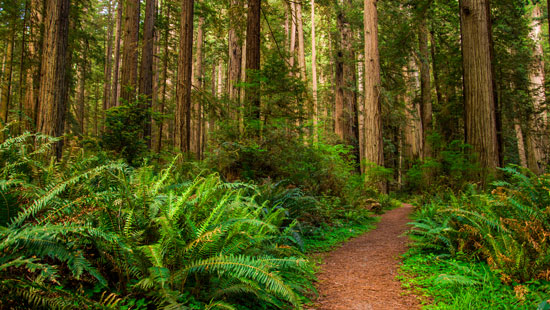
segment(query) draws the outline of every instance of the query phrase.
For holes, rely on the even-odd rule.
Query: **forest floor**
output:
[[[395,278],[398,272],[400,255],[406,252],[407,248],[408,238],[404,233],[407,229],[408,216],[413,210],[413,206],[405,204],[400,208],[389,211],[383,215],[377,228],[348,242],[334,251],[327,254],[323,259],[317,287],[319,296],[311,309],[324,310],[366,310],[421,309],[415,295],[407,295],[400,282]]]

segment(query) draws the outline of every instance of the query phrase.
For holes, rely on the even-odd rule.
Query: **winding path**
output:
[[[313,309],[322,310],[386,310],[421,309],[415,297],[411,295],[403,295],[404,291],[399,281],[395,279],[399,263],[399,256],[406,251],[408,238],[402,234],[407,230],[408,216],[414,208],[410,205],[405,205],[400,208],[392,210],[383,215],[376,229],[347,243],[340,248],[332,252],[325,258],[321,268],[318,285],[319,297]]]

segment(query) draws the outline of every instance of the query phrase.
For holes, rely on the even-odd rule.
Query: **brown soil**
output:
[[[312,309],[325,310],[364,310],[421,309],[414,295],[405,295],[405,290],[401,288],[400,282],[395,279],[398,271],[399,256],[406,251],[408,238],[402,234],[407,230],[408,216],[414,208],[410,205],[404,205],[403,207],[390,211],[383,215],[377,229],[352,240],[326,256],[322,265],[318,285],[319,297]]]

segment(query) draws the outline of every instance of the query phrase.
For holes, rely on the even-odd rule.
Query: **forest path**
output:
[[[407,250],[408,237],[402,234],[407,230],[408,215],[413,211],[412,205],[405,204],[400,208],[392,210],[382,216],[378,228],[348,242],[338,249],[328,254],[325,258],[321,268],[318,285],[319,297],[312,309],[323,310],[366,310],[421,309],[414,295],[402,295],[404,292],[399,281],[395,279],[398,272],[399,256]]]

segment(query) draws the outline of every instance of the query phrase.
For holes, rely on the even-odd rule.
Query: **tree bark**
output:
[[[380,67],[380,62],[378,46],[378,29],[377,0],[364,0],[364,17],[365,67],[364,112],[364,136],[365,156],[363,159],[363,164],[374,164],[380,166],[384,166],[384,156],[382,127],[380,94],[381,90]],[[385,193],[387,190],[386,182],[380,181],[378,185],[380,191]]]
[[[499,152],[497,135],[493,76],[491,64],[490,32],[488,10],[488,0],[460,0],[460,9],[463,63],[464,78],[465,128],[466,143],[472,145],[475,152],[479,154],[481,166],[489,173],[494,172],[499,165]]]
[[[85,48],[82,55],[82,59],[80,63],[80,68],[78,84],[77,101],[78,105],[77,110],[77,119],[79,124],[80,130],[80,135],[85,135],[85,97],[87,70],[88,63],[87,54],[88,49]]]
[[[0,99],[0,128],[1,130],[8,121],[8,116],[9,106],[11,95],[13,60],[13,55],[15,36],[15,25],[13,22],[11,25],[11,37],[8,42],[6,55],[5,58],[4,70],[3,74],[2,83],[1,87],[2,87]],[[0,140],[4,140],[1,136]]]
[[[135,102],[137,89],[138,65],[138,50],[139,32],[140,10],[140,0],[125,0],[124,29],[123,49],[121,75],[121,98],[125,104],[130,104]]]
[[[431,147],[427,140],[433,129],[432,122],[432,107],[430,63],[430,54],[428,44],[428,30],[426,24],[425,11],[421,17],[421,22],[419,26],[419,40],[420,62],[421,99],[420,112],[421,110],[422,132],[422,158],[424,159],[432,157]]]
[[[26,81],[27,87],[25,91],[24,106],[24,111],[27,118],[26,125],[26,130],[34,130],[37,124],[38,106],[38,93],[40,82],[40,61],[39,52],[41,48],[41,41],[42,35],[40,30],[40,26],[42,22],[42,10],[43,2],[38,0],[31,0],[30,11],[30,22],[29,29],[30,33],[29,37],[28,46],[27,57],[29,65],[26,75]]]
[[[303,23],[302,2],[300,1],[296,3],[296,15],[297,15],[296,19],[297,25],[298,47],[298,64],[300,68],[300,76],[304,83],[307,79],[306,71],[305,48],[304,36]]]
[[[105,61],[104,73],[105,81],[104,79],[103,100],[103,112],[110,108],[111,99],[112,71],[112,64],[113,42],[113,22],[112,13],[113,1],[109,0],[108,9],[108,18],[106,50]]]
[[[47,0],[45,9],[46,15],[44,33],[44,45],[42,51],[41,72],[41,76],[38,100],[39,106],[37,130],[44,134],[57,137],[63,135],[64,131],[66,109],[67,103],[67,63],[69,23],[69,14],[70,0]],[[58,142],[54,147],[54,153],[59,160],[61,158],[62,150],[62,142]]]
[[[162,78],[162,90],[161,101],[159,111],[162,115],[165,111],[167,91],[168,71],[169,49],[169,44],[170,32],[169,27],[166,27],[164,34],[164,44]],[[164,123],[161,119],[158,123],[158,138],[156,150],[158,154],[162,150],[163,131],[164,127]],[[171,11],[169,5],[166,5],[166,11],[167,20],[170,20]]]
[[[318,126],[319,118],[318,95],[317,68],[317,54],[316,43],[315,8],[315,0],[311,0],[311,45],[312,53],[311,51],[312,63],[312,89],[313,111],[313,130],[314,141],[317,142],[318,140]]]
[[[514,128],[516,136],[517,143],[518,155],[520,163],[521,166],[526,168],[528,167],[526,153],[524,140],[523,136],[523,132],[521,127],[521,123],[518,117],[516,117],[518,116],[514,117]]]
[[[121,56],[120,51],[122,32],[122,26],[123,4],[123,0],[118,0],[117,9],[116,25],[115,38],[115,51],[113,71],[112,88],[111,102],[109,107],[114,107],[119,105],[120,84],[119,83],[120,61]]]
[[[180,19],[180,39],[178,61],[178,71],[176,93],[175,137],[174,145],[185,153],[191,151],[190,146],[190,138],[191,130],[190,126],[191,116],[191,100],[192,68],[193,46],[193,30],[194,0],[182,0],[181,14]]]
[[[153,70],[154,44],[155,40],[154,36],[155,32],[154,28],[156,11],[155,6],[155,0],[146,0],[145,17],[143,32],[143,40],[139,82],[139,92],[143,101],[141,105],[145,117],[143,123],[143,135],[149,148],[151,148],[151,138],[152,130],[151,123],[152,121],[151,116],[153,88]]]
[[[261,11],[261,0],[249,0],[248,5],[247,25],[246,48],[246,61],[247,81],[249,85],[257,84],[250,72],[260,70],[260,49]],[[259,85],[252,85],[246,92],[246,102],[249,106],[247,116],[248,119],[260,120],[260,92]]]
[[[229,46],[228,80],[228,92],[230,100],[239,100],[240,91],[237,85],[240,82],[242,66],[241,68],[242,58],[242,34],[239,28],[240,24],[236,13],[242,9],[241,4],[239,0],[231,0],[230,15]]]
[[[295,58],[296,40],[297,24],[296,3],[293,1],[291,1],[289,6],[291,21],[290,34],[290,38],[289,51],[290,57],[289,62],[291,69],[293,69],[295,64]]]
[[[339,48],[337,52],[336,63],[336,82],[335,105],[335,133],[338,135],[342,142],[348,145],[355,146],[356,114],[356,97],[355,90],[356,84],[355,61],[355,54],[353,50],[353,34],[347,16],[345,16],[345,4],[342,0],[340,10],[337,18],[337,22],[339,31]],[[346,5],[351,6],[351,1],[347,1]]]
[[[545,169],[544,163],[546,159],[546,145],[545,140],[547,140],[546,134],[547,124],[547,113],[544,107],[546,101],[543,51],[542,42],[542,25],[541,21],[542,15],[542,7],[538,4],[533,7],[531,14],[531,26],[530,37],[534,44],[534,48],[533,55],[534,59],[532,68],[529,74],[530,86],[530,91],[533,103],[533,108],[534,112],[529,119],[529,127],[528,144],[528,161],[530,170],[537,174],[542,173]]]
[[[204,26],[205,20],[202,15],[199,19],[196,42],[196,58],[195,66],[193,70],[193,86],[199,89],[202,89],[203,75],[204,75],[203,68],[203,62],[204,54],[203,50],[204,40]],[[199,100],[195,100],[193,103],[192,116],[192,126],[191,130],[192,136],[191,144],[193,153],[195,153],[197,159],[201,159],[201,152],[202,148],[201,144],[202,126],[202,108]]]

